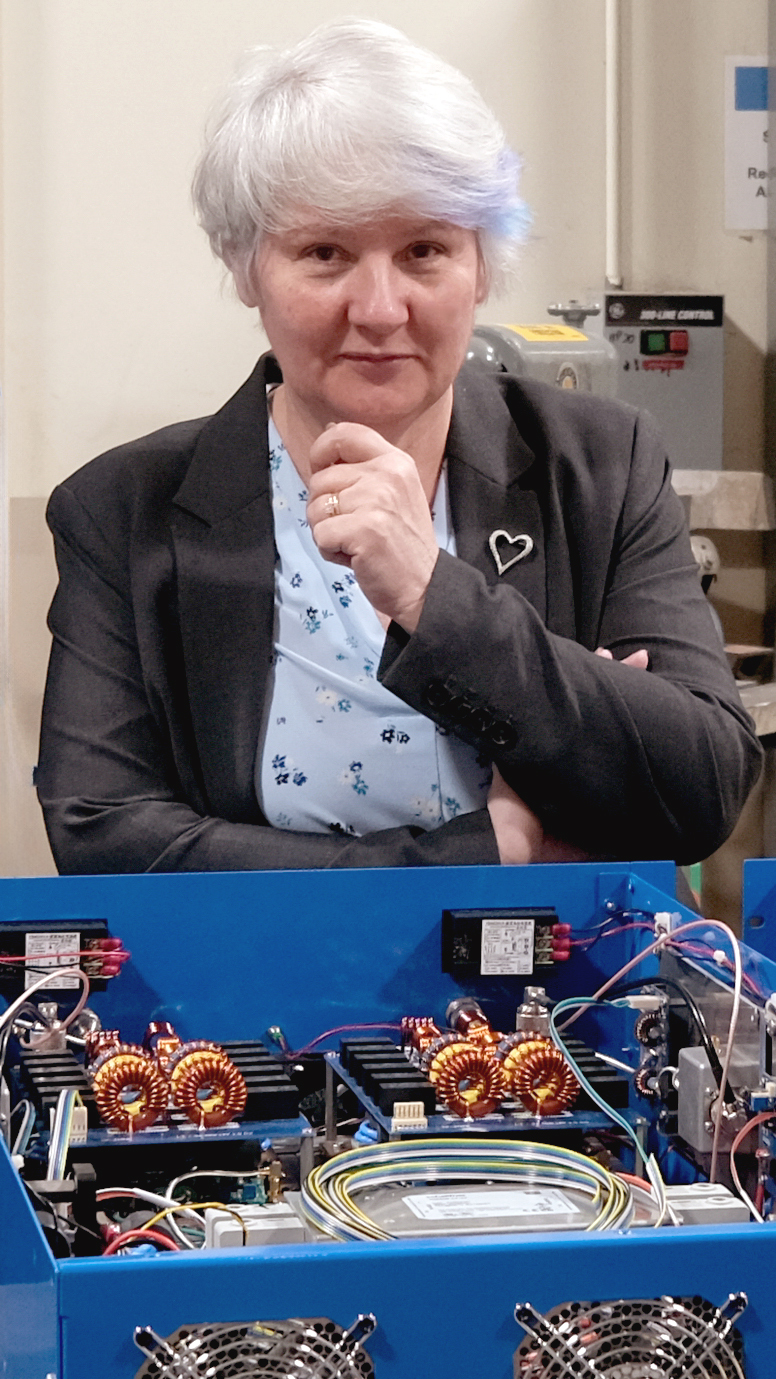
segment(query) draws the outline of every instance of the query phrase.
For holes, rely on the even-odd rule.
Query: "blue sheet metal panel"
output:
[[[774,1379],[772,1312],[776,1237],[770,1229],[730,1227],[711,1232],[690,1230],[593,1237],[545,1236],[427,1242],[423,1244],[277,1247],[270,1259],[228,1250],[217,1261],[168,1256],[142,1265],[126,1260],[69,1263],[62,1266],[63,1379],[90,1379],[98,1371],[117,1379],[131,1379],[143,1359],[130,1340],[136,1324],[150,1325],[163,1335],[188,1322],[265,1320],[292,1315],[326,1315],[347,1326],[358,1312],[374,1311],[380,1327],[368,1344],[378,1379],[453,1379],[480,1374],[490,1379],[512,1379],[512,1356],[523,1335],[512,1314],[516,1303],[529,1300],[543,1312],[567,1300],[703,1295],[717,1305],[733,1292],[746,1291],[750,1304],[739,1325],[745,1340],[747,1379]]]
[[[43,1379],[48,1373],[59,1373],[59,1334],[57,1268],[4,1146],[0,1140],[0,1373],[12,1379]]]
[[[436,1011],[462,989],[440,971],[440,919],[443,908],[554,905],[562,922],[586,926],[627,869],[588,865],[420,869],[44,878],[0,881],[0,917],[33,919],[103,917],[132,951],[132,959],[104,998],[96,995],[92,1004],[103,1014],[103,1001],[126,1038],[140,1038],[149,1019],[170,1019],[183,1037],[242,1038],[259,1034],[269,1023],[280,1022],[297,1048],[329,1026],[365,1020],[395,1019],[397,1012]],[[558,995],[587,991],[603,960],[610,972],[631,950],[625,937],[576,956],[553,988]],[[672,893],[676,871],[671,863],[634,864],[634,872]],[[519,980],[514,978],[505,988],[510,1003]]]
[[[744,863],[744,913],[741,953],[745,992],[755,997],[776,991],[776,876],[776,863],[770,860]],[[732,957],[729,943],[716,927],[709,923],[708,931],[700,928],[687,936],[688,943],[705,943],[710,951],[707,960],[695,952],[691,961],[716,976],[720,973],[713,959],[713,950],[719,949]],[[649,883],[634,875],[630,883],[634,906],[655,911],[665,907],[665,898]],[[681,923],[702,922],[703,917],[673,901],[671,909],[677,913]],[[645,963],[638,969],[641,974],[647,969]],[[727,981],[733,981],[728,972]]]
[[[744,941],[772,960],[776,961],[776,858],[746,860],[743,867],[743,896],[742,909],[743,917],[742,936]]]
[[[278,1019],[298,1045],[328,1026],[441,1006],[459,988],[439,971],[439,920],[443,907],[555,905],[560,921],[587,926],[610,894],[631,903],[635,885],[620,868],[589,866],[133,877],[57,878],[0,881],[0,917],[29,919],[103,917],[132,950],[132,961],[105,994],[92,999],[107,1021],[136,1038],[150,1018],[172,1018],[183,1036],[247,1037]],[[618,1267],[600,1279],[587,1265],[610,1256],[587,1253],[605,1242],[573,1240],[573,1250],[554,1237],[542,1254],[534,1239],[518,1247],[499,1243],[326,1247],[276,1251],[268,1258],[238,1256],[68,1262],[55,1266],[7,1160],[5,1197],[12,1203],[0,1247],[1,1303],[19,1308],[18,1286],[32,1285],[33,1293],[23,1301],[38,1337],[32,1357],[22,1351],[21,1328],[6,1327],[7,1379],[93,1375],[97,1355],[105,1373],[133,1375],[140,1359],[130,1342],[133,1325],[148,1322],[163,1333],[188,1320],[216,1320],[324,1313],[347,1325],[358,1310],[382,1312],[383,1332],[374,1352],[387,1379],[471,1372],[486,1355],[484,1372],[507,1379],[518,1334],[510,1313],[519,1296],[531,1296],[543,1307],[560,1300],[555,1284],[574,1294],[619,1292],[623,1286]],[[556,992],[588,990],[594,973],[610,971],[632,951],[628,934],[577,956],[559,976]],[[637,1271],[629,1282],[630,1293],[704,1290],[703,1273],[689,1258],[684,1282],[651,1284]],[[674,870],[670,864],[642,864],[633,869],[647,886],[673,890]],[[56,1365],[56,1279],[60,1286],[65,1372]],[[473,1287],[464,1311],[459,1303],[462,1268],[468,1277],[471,1260]],[[709,1296],[744,1286],[739,1277],[723,1284],[721,1271]],[[542,1279],[553,1285],[543,1298],[525,1287]],[[675,1256],[678,1240],[665,1242],[664,1269]],[[561,1264],[577,1261],[567,1281]]]

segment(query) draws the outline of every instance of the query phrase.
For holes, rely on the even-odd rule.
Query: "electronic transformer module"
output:
[[[474,1327],[484,1375],[525,1379],[766,1378],[762,1289],[776,1259],[772,1235],[776,1146],[776,966],[721,925],[685,910],[648,878],[666,879],[663,863],[631,873],[591,865],[521,869],[510,879],[479,869],[446,869],[411,885],[406,873],[380,873],[380,898],[371,898],[375,953],[364,947],[354,878],[348,872],[247,878],[255,911],[300,914],[303,887],[318,954],[306,979],[295,946],[264,938],[243,899],[192,902],[191,878],[161,878],[160,905],[179,894],[185,939],[152,933],[156,877],[76,880],[80,919],[40,908],[30,881],[30,918],[0,911],[1,1186],[15,1264],[21,1269],[36,1237],[72,1311],[48,1370],[8,1357],[9,1379],[86,1373],[78,1346],[102,1344],[110,1373],[143,1376],[428,1376],[471,1373],[463,1332]],[[415,1276],[436,1300],[437,1368],[397,1328],[397,1306],[411,1332]],[[14,1276],[8,1244],[0,1246],[0,1297]],[[213,966],[215,934],[221,952],[241,952],[242,961]],[[623,1262],[611,1272],[611,1244]]]

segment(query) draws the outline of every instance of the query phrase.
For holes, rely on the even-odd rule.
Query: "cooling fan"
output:
[[[702,1298],[671,1298],[565,1303],[544,1316],[529,1303],[517,1305],[514,1316],[528,1334],[515,1355],[514,1379],[637,1379],[745,1379],[741,1338],[734,1324],[748,1304],[745,1294],[732,1294],[719,1309]]]
[[[374,1315],[361,1315],[347,1331],[327,1319],[304,1319],[236,1324],[206,1324],[181,1327],[168,1338],[159,1337],[150,1327],[137,1327],[134,1336],[136,1344],[149,1358],[137,1373],[136,1379],[277,1379],[372,1379],[374,1371],[371,1359],[359,1341],[372,1332],[376,1324]]]

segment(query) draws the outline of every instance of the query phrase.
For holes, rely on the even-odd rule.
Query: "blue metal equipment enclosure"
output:
[[[740,1322],[747,1379],[772,1379],[776,1372],[771,1310],[776,1263],[776,1237],[770,1224],[614,1232],[482,1236],[365,1244],[318,1243],[121,1258],[53,1259],[6,1149],[0,1145],[0,1372],[7,1379],[133,1379],[142,1361],[132,1339],[135,1326],[148,1325],[164,1337],[185,1323],[328,1316],[346,1327],[358,1313],[373,1312],[379,1325],[368,1345],[378,1379],[513,1379],[513,1357],[523,1335],[514,1318],[515,1305],[528,1299],[543,1312],[567,1300],[702,1295],[718,1305],[731,1293],[746,1292],[750,1303]],[[440,967],[441,911],[461,907],[551,906],[576,929],[593,924],[607,900],[634,907],[675,910],[673,866],[649,864],[65,878],[0,881],[0,919],[103,918],[131,952],[131,960],[106,990],[89,1000],[107,1026],[120,1026],[126,1038],[138,1039],[149,1020],[171,1019],[183,1037],[252,1038],[278,1022],[297,1049],[330,1027],[396,1019],[405,1011],[437,1011],[462,990]],[[618,968],[635,950],[627,933],[603,954],[596,948],[566,966],[561,994],[588,993],[605,960]],[[757,902],[776,886],[776,864],[768,886],[758,877]],[[757,927],[746,936],[756,946]]]

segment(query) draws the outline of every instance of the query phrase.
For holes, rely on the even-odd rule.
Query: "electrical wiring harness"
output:
[[[567,1149],[523,1141],[491,1139],[477,1144],[468,1139],[437,1138],[401,1143],[376,1144],[348,1152],[313,1169],[302,1190],[303,1209],[308,1221],[336,1240],[387,1240],[397,1238],[380,1226],[353,1200],[361,1190],[389,1184],[465,1182],[478,1185],[509,1182],[535,1187],[572,1188],[588,1197],[596,1211],[585,1230],[627,1229],[633,1219],[634,1205],[629,1186],[593,1159]]]

